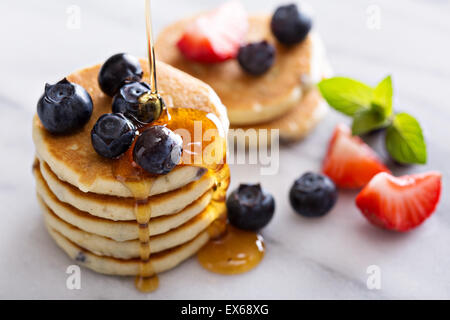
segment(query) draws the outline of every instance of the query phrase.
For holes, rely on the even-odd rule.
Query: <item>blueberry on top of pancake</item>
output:
[[[138,137],[133,152],[134,161],[148,172],[154,174],[167,174],[180,162],[182,150],[182,140],[180,136],[164,126],[156,125],[148,128]]]
[[[257,42],[248,44],[241,47],[238,53],[238,61],[241,66],[244,70],[250,74],[257,76],[261,75],[268,71],[273,64],[275,59],[275,48],[270,44],[266,41]]]
[[[162,99],[155,99],[149,84],[144,82],[129,82],[122,86],[118,92],[114,97],[112,105],[112,111],[115,113],[121,113],[130,119],[141,124],[148,124],[158,119],[162,112],[165,106]]]
[[[286,45],[293,45],[299,43],[305,39],[312,27],[312,21],[310,17],[300,10],[296,4],[291,4],[284,6],[280,6],[275,12],[272,17],[271,24],[271,29],[276,38],[282,43]]]
[[[91,116],[93,108],[93,102],[88,92],[82,86],[70,82],[65,78],[54,85],[46,84],[44,93],[39,100],[37,106],[37,113],[43,125],[49,132],[54,133],[66,134],[80,128],[85,125]]]
[[[135,138],[136,132],[135,126],[123,115],[119,113],[115,114],[113,113],[109,113],[103,115],[98,119],[91,132],[92,145],[98,154],[104,157],[112,159],[116,158],[128,150]]]
[[[124,53],[120,53],[112,56],[102,65],[98,75],[98,82],[100,87],[103,92],[110,96],[114,96],[122,85],[127,81],[140,81],[143,75],[143,71],[138,59],[131,55]]]

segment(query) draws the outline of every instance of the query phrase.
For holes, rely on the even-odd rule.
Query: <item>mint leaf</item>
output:
[[[376,108],[372,108],[357,112],[354,116],[353,120],[352,129],[352,135],[359,135],[364,134],[377,129],[383,128],[389,125],[390,119],[386,119],[384,115],[380,114],[380,113]]]
[[[373,99],[372,103],[379,111],[384,117],[390,117],[392,114],[392,104],[393,92],[392,81],[391,76],[388,76],[380,82],[376,87],[373,93]]]
[[[352,116],[357,112],[363,109],[366,109],[370,107],[373,97],[373,89],[361,82],[347,78],[341,77],[335,77],[323,80],[318,85],[319,89],[322,95],[329,105],[338,111],[347,115]]]
[[[416,119],[407,113],[399,113],[394,118],[392,125],[387,129],[386,138],[386,147],[391,156],[397,161],[403,163],[412,163],[425,164],[427,160],[426,146],[420,125]]]

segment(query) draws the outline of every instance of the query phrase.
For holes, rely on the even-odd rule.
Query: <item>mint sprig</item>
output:
[[[323,80],[318,85],[320,92],[329,105],[338,111],[352,117],[353,118],[352,131],[354,135],[361,135],[379,129],[387,129],[386,136],[386,146],[388,151],[392,158],[399,162],[409,164],[415,163],[420,164],[426,163],[427,157],[426,146],[421,127],[418,121],[413,117],[406,113],[400,113],[395,115],[393,111],[393,89],[391,76],[388,76],[375,87],[369,86],[359,81],[348,78],[340,77],[336,77]]]

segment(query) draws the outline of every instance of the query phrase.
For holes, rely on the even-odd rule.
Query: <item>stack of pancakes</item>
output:
[[[94,109],[91,119],[80,131],[67,135],[54,135],[45,130],[37,115],[33,121],[33,137],[36,148],[36,159],[33,167],[38,198],[43,210],[48,231],[60,247],[71,257],[83,265],[100,273],[120,275],[138,275],[140,260],[139,226],[135,216],[135,200],[130,190],[113,175],[114,160],[103,158],[96,153],[91,145],[90,132],[97,119],[103,114],[111,112],[111,98],[102,93],[96,81],[100,64],[71,74],[67,79],[84,87],[92,97]],[[151,262],[154,272],[158,273],[172,268],[198,251],[211,238],[207,228],[217,219],[226,213],[224,205],[212,204],[213,189],[216,183],[216,176],[204,168],[191,166],[178,166],[167,175],[145,178],[144,184],[149,186],[146,204],[152,215],[149,224]],[[223,106],[214,91],[207,85],[163,63],[158,63],[158,81],[160,92],[168,107],[189,107],[213,113],[218,117],[224,128],[228,129],[228,120]],[[148,67],[146,61],[140,61],[144,71],[144,80],[148,82]],[[226,173],[225,179],[230,179]]]
[[[187,25],[196,17],[181,20],[167,27],[160,33],[155,46],[156,53],[159,59],[211,85],[227,108],[229,118],[232,126],[237,128],[274,129],[280,129],[280,138],[287,141],[297,140],[305,136],[319,121],[326,112],[326,106],[314,84],[330,74],[330,69],[326,60],[325,51],[319,36],[311,32],[303,42],[295,46],[287,47],[279,43],[270,31],[270,15],[258,15],[249,18],[249,30],[247,35],[246,42],[253,42],[266,40],[274,46],[276,50],[275,62],[268,72],[260,76],[253,76],[244,72],[236,60],[230,60],[222,63],[212,64],[197,63],[186,59],[178,49],[176,44],[183,34]]]

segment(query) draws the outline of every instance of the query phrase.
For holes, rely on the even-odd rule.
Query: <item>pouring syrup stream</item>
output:
[[[139,230],[140,254],[140,260],[139,271],[135,281],[136,288],[143,292],[150,292],[156,290],[159,284],[159,280],[154,270],[150,257],[151,253],[149,225],[151,217],[151,205],[148,205],[148,198],[151,192],[152,183],[143,183],[140,181],[137,183],[125,183],[133,194],[135,199],[135,214]],[[150,0],[146,0],[145,10],[146,12],[146,28],[148,47],[148,52],[150,76],[151,95],[146,99],[162,102],[157,90],[156,71],[156,65],[153,44],[151,13],[151,5]]]
[[[146,16],[146,31],[147,35],[148,53],[149,64],[150,76],[150,82],[151,94],[158,95],[157,85],[156,72],[156,65],[154,48],[153,39],[152,27],[151,8],[151,0],[146,0],[145,6]]]

